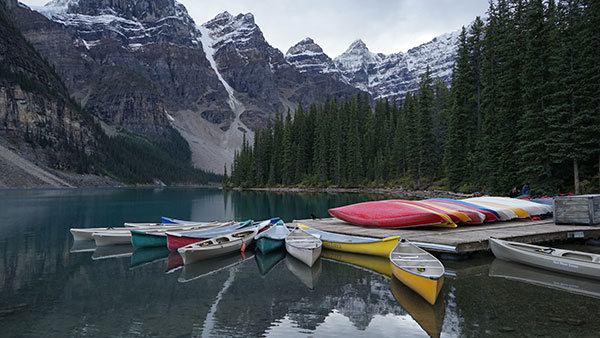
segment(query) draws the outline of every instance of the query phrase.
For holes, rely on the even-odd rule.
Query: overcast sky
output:
[[[363,39],[370,51],[388,54],[406,50],[424,43],[441,34],[458,30],[469,23],[477,16],[483,16],[488,6],[488,0],[300,0],[180,0],[186,7],[197,24],[204,23],[223,11],[227,11],[234,15],[251,12],[268,42],[285,53],[289,48],[306,37],[310,37],[323,48],[324,52],[333,58],[344,52],[351,43],[357,39]],[[20,0],[31,6],[42,6],[49,0]]]

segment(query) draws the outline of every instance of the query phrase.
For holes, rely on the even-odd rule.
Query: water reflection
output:
[[[600,300],[581,293],[572,293],[539,285],[540,281],[552,280],[546,275],[533,284],[507,278],[510,273],[499,271],[490,257],[460,261],[443,261],[457,277],[447,278],[438,302],[442,308],[425,307],[406,300],[408,292],[395,282],[385,261],[323,251],[319,270],[299,272],[290,266],[284,252],[279,256],[226,256],[211,266],[204,264],[182,268],[181,256],[161,250],[135,250],[129,246],[96,248],[72,241],[68,228],[73,227],[117,226],[125,221],[153,222],[164,216],[188,219],[264,219],[277,214],[288,221],[314,213],[325,217],[329,207],[361,201],[360,195],[290,194],[247,192],[222,192],[217,189],[88,189],[81,190],[0,191],[0,212],[5,220],[0,226],[0,323],[3,337],[54,337],[77,336],[99,337],[174,336],[273,336],[383,336],[424,337],[431,336],[452,337],[505,336],[595,337],[600,330],[600,323],[596,317],[600,310]],[[573,281],[553,280],[553,284],[576,285]],[[505,278],[492,277],[502,274]]]

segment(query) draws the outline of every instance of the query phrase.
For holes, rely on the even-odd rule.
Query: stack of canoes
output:
[[[167,247],[167,231],[175,231],[179,230],[186,231],[202,231],[217,230],[235,224],[235,222],[212,222],[208,223],[205,223],[201,225],[185,224],[178,224],[174,226],[169,226],[168,229],[162,229],[158,230],[154,229],[131,229],[131,244],[136,248],[159,247]]]
[[[480,224],[484,222],[503,221],[514,219],[529,219],[534,216],[545,216],[552,213],[552,206],[519,199],[499,197],[479,197],[461,200],[445,199],[431,199],[420,201],[396,200],[388,200],[365,202],[329,209],[330,214],[339,219],[355,225],[383,228],[405,228],[425,226],[448,227],[455,227],[459,224]]]

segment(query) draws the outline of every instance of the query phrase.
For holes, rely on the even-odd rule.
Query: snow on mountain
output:
[[[429,65],[432,78],[439,78],[446,83],[450,83],[459,35],[460,31],[443,34],[422,45],[412,48],[405,53],[401,52],[387,55],[371,52],[362,40],[355,40],[345,52],[333,60],[333,66],[330,58],[312,40],[307,38],[289,49],[285,59],[301,72],[326,73],[341,73],[341,79],[359,89],[371,93],[374,98],[380,98],[397,96],[402,97],[408,92],[415,91],[422,76]]]
[[[324,53],[321,47],[308,37],[306,38],[290,48],[287,52],[285,56],[286,61],[294,66],[301,72],[320,73],[341,73],[336,67],[332,59]]]
[[[103,39],[110,38],[117,39],[134,50],[167,38],[179,37],[179,40],[168,42],[189,46],[198,46],[198,41],[192,32],[195,26],[194,22],[183,5],[173,0],[161,0],[160,6],[152,6],[148,1],[133,1],[114,3],[108,0],[94,1],[68,0],[54,0],[43,6],[32,8],[51,20],[69,27],[77,28],[82,44],[88,49],[98,46]],[[172,33],[188,29],[189,33],[182,36]]]

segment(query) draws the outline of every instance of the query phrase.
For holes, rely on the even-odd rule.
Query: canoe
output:
[[[299,228],[296,228],[286,237],[285,242],[286,251],[292,256],[309,266],[312,267],[315,262],[319,257],[322,249],[322,241],[318,238],[310,234]]]
[[[430,202],[435,202],[441,204],[451,205],[476,211],[481,213],[485,215],[485,222],[489,222],[496,221],[500,220],[501,216],[495,211],[491,209],[477,205],[473,204],[460,200],[438,198],[434,199],[429,199],[425,201]]]
[[[600,279],[600,254],[596,254],[578,251],[560,249],[516,242],[506,241],[490,237],[489,242],[492,251],[496,257],[505,260],[533,266],[540,268],[576,275],[589,278]]]
[[[491,197],[487,196],[485,197],[481,197],[469,199],[471,200],[494,203],[516,208],[523,210],[530,216],[541,216],[549,214],[553,212],[552,206],[533,202],[528,200],[519,199],[506,197]]]
[[[131,242],[134,247],[138,248],[167,246],[167,238],[166,231],[178,231],[176,230],[184,231],[207,230],[209,229],[213,230],[233,224],[233,222],[209,222],[207,223],[185,224],[177,224],[168,228],[170,229],[163,229],[157,230],[155,227],[149,230],[145,229],[131,229]]]
[[[182,271],[177,279],[177,282],[184,283],[206,277],[231,268],[240,264],[249,259],[253,258],[253,254],[245,256],[242,255],[238,252],[233,252],[226,255],[203,261],[196,262],[191,264],[184,265]]]
[[[495,210],[500,213],[502,212],[506,214],[506,217],[510,219],[521,218],[530,218],[531,216],[527,211],[521,208],[508,205],[496,202],[483,198],[468,198],[463,201],[474,204],[483,206]]]
[[[282,247],[278,248],[278,249],[271,251],[267,254],[262,253],[260,250],[255,253],[255,258],[258,268],[259,272],[261,276],[265,276],[281,261],[286,257],[286,250]]]
[[[321,257],[327,259],[348,264],[380,274],[386,278],[390,279],[393,275],[389,261],[389,255],[385,257],[353,253],[324,249],[321,253]]]
[[[442,207],[434,205],[420,201],[404,200],[390,200],[398,203],[402,203],[407,204],[432,211],[443,215],[447,215],[453,222],[449,222],[448,227],[456,227],[456,223],[464,223],[472,221],[465,213],[446,207]]]
[[[318,281],[322,271],[322,264],[321,260],[318,260],[311,266],[306,265],[305,263],[289,255],[285,257],[285,264],[288,270],[301,281],[301,283],[310,289],[314,289]]]
[[[477,209],[468,207],[463,205],[448,203],[443,201],[431,200],[423,200],[422,203],[429,205],[435,206],[443,210],[449,209],[457,211],[463,213],[471,220],[467,221],[463,221],[462,223],[469,224],[482,224],[486,219],[486,215]]]
[[[98,227],[94,228],[71,228],[70,231],[75,241],[80,241],[93,240],[93,233],[97,232],[106,231],[115,231],[128,232],[131,230],[126,228],[102,227]]]
[[[98,247],[102,246],[119,245],[131,245],[131,231],[128,229],[127,231],[117,230],[110,230],[92,233],[92,236],[95,242]]]
[[[441,262],[432,255],[414,245],[405,239],[401,239],[390,254],[390,262],[392,269],[393,275],[401,281],[407,286],[423,297],[426,301],[433,305],[435,303],[443,284],[445,268]]]
[[[232,233],[215,237],[182,247],[177,250],[181,256],[185,265],[195,262],[212,258],[226,255],[233,252],[240,251],[244,251],[245,247],[249,245],[258,231],[258,227],[254,227],[249,229],[242,229]]]
[[[428,304],[423,298],[406,286],[396,278],[391,278],[390,288],[393,296],[396,300],[427,334],[432,338],[439,338],[442,331],[445,314],[445,305],[443,301],[437,302],[433,305]]]
[[[289,235],[290,231],[284,223],[281,220],[267,230],[255,236],[256,245],[259,250],[264,254],[268,253],[284,246],[285,242],[285,238]]]
[[[259,223],[250,220],[243,222],[213,229],[205,229],[189,231],[170,231],[166,232],[167,236],[167,247],[172,251],[176,251],[178,248],[214,237],[227,234],[235,231],[241,229],[249,228],[254,226],[258,226],[258,232],[260,233],[267,230],[273,224],[278,222],[280,218],[275,218],[263,221]]]
[[[334,250],[353,253],[385,257],[387,258],[392,249],[396,246],[399,239],[399,236],[388,237],[383,239],[367,237],[355,236],[339,234],[323,231],[308,227],[302,224],[297,224],[297,226],[312,235],[321,239],[324,248]]]
[[[387,200],[385,201],[375,201],[353,204],[328,210],[332,216],[355,225],[383,228],[402,228],[424,226],[433,226],[454,227],[456,226],[449,216],[442,213],[433,211],[429,208],[421,207],[400,202],[402,200]]]
[[[600,283],[592,279],[557,272],[524,265],[499,259],[495,259],[492,263],[489,270],[489,276],[494,277],[499,277],[511,280],[563,291],[571,293],[600,299]]]

